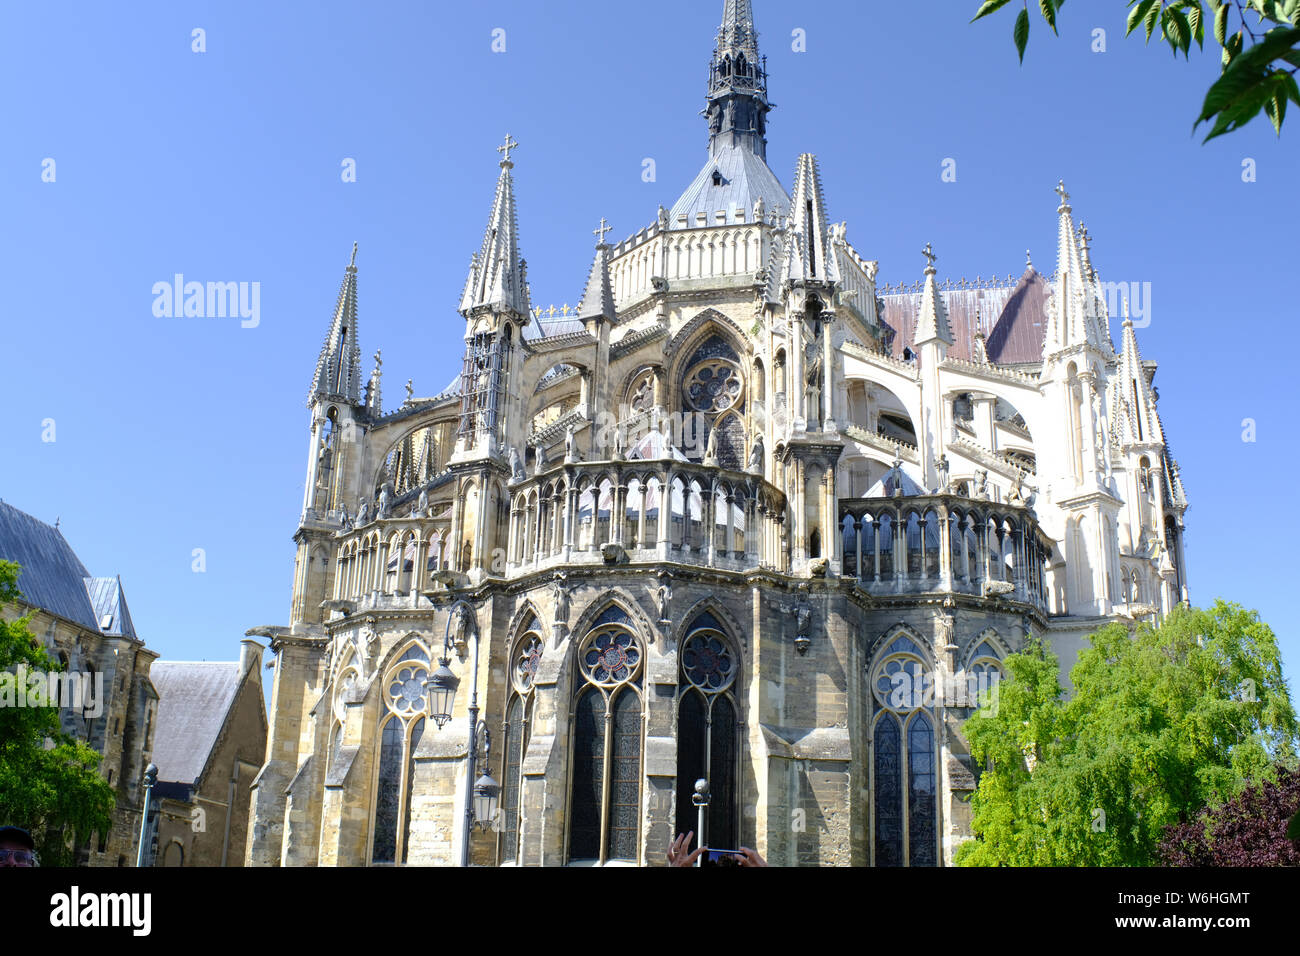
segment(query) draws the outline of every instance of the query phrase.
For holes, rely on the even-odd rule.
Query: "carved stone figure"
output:
[[[363,499],[360,503],[356,521],[357,527],[362,527],[368,524],[370,520],[369,515],[369,504],[368,500]]]
[[[984,469],[976,469],[976,476],[977,480],[975,494],[977,498],[988,499],[988,472]]]
[[[570,463],[575,461],[575,434],[573,426],[571,425],[566,429],[565,442],[565,461]]]
[[[535,474],[540,475],[547,469],[548,465],[545,449],[542,445],[537,445],[535,455]]]
[[[751,448],[747,466],[747,470],[752,473],[762,474],[764,469],[764,458],[765,456],[763,438],[761,433],[755,435]]]
[[[385,519],[390,517],[390,507],[391,499],[390,494],[391,482],[385,482],[380,491],[377,501],[377,512],[376,517],[379,519]]]
[[[342,506],[340,516],[341,524],[342,531],[349,531],[353,529],[353,520],[349,515],[346,506]]]
[[[417,504],[417,517],[428,517],[429,501],[427,489],[422,489],[419,496]]]
[[[519,482],[526,479],[526,475],[524,465],[519,453],[515,447],[511,446],[509,449],[508,459],[511,472],[511,482]]]
[[[569,616],[569,593],[565,583],[565,575],[561,574],[556,576],[554,588],[555,621],[556,625],[567,625]]]
[[[718,463],[718,451],[717,428],[710,429],[708,440],[707,440],[704,459],[704,465],[712,465],[716,466]]]
[[[659,619],[660,623],[665,623],[670,621],[671,590],[666,578],[661,578],[661,583],[657,590],[657,606]]]
[[[1019,503],[1023,501],[1025,496],[1024,492],[1023,477],[1023,473],[1017,470],[1008,494],[1008,501],[1011,503]]]
[[[945,454],[942,453],[936,464],[938,475],[939,484],[938,489],[940,493],[947,493],[949,486],[949,480],[950,464]]]

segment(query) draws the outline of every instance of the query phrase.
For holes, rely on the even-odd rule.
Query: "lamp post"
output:
[[[710,800],[709,784],[706,778],[700,778],[695,783],[692,801],[697,808],[697,847],[706,847],[705,836],[706,813]],[[697,858],[694,865],[697,867],[701,866],[701,859]]]
[[[148,824],[152,790],[157,781],[158,769],[155,764],[151,763],[146,768],[143,779],[144,787],[144,798],[142,812],[142,818],[136,866],[144,867],[145,845],[148,829]]]
[[[468,709],[469,724],[464,825],[461,865],[468,866],[470,838],[476,823],[485,830],[490,825],[496,813],[500,787],[486,770],[475,780],[480,755],[485,763],[490,752],[490,734],[485,722],[480,721],[477,694],[480,640],[470,603],[462,598],[453,603],[448,611],[443,651],[438,668],[426,682],[428,704],[431,718],[439,730],[452,719],[454,699],[460,681],[449,668],[452,651],[451,624],[458,616],[473,630],[474,654],[470,703]],[[480,733],[484,739],[481,756],[479,744]]]

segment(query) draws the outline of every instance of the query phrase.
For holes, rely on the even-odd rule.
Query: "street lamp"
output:
[[[152,789],[157,782],[158,768],[151,762],[146,768],[143,779],[144,789],[144,796],[141,827],[136,866],[144,867],[145,843],[147,833]]]
[[[705,836],[706,813],[710,800],[709,785],[707,779],[701,777],[695,783],[692,801],[697,808],[698,819],[697,826],[697,847],[706,847]],[[697,867],[701,866],[701,860],[697,858],[694,865]]]
[[[451,623],[459,617],[474,634],[474,657],[470,704],[468,708],[469,725],[464,826],[461,865],[468,866],[470,838],[475,825],[485,830],[491,826],[497,811],[500,787],[486,770],[475,781],[475,773],[481,756],[485,766],[490,752],[490,734],[485,723],[479,720],[479,709],[477,696],[480,641],[472,606],[463,598],[453,603],[449,609],[445,628],[443,653],[438,668],[425,682],[430,716],[440,731],[452,718],[452,711],[459,680],[448,666],[452,655]],[[479,741],[480,733],[484,739],[481,755]]]

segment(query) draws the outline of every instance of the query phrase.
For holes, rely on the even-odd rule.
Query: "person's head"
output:
[[[0,827],[0,867],[31,867],[36,865],[35,845],[31,836],[26,830],[12,826]]]

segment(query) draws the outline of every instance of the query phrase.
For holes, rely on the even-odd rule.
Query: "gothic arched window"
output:
[[[582,641],[577,656],[580,680],[572,716],[573,762],[569,833],[569,858],[573,860],[636,860],[638,855],[643,724],[641,691],[644,652],[627,614],[615,605],[602,612]]]
[[[703,460],[711,431],[717,431],[717,459],[720,466],[734,470],[742,470],[745,453],[745,379],[737,351],[721,336],[713,334],[698,346],[684,366],[681,388],[685,411],[690,415],[690,421],[683,426],[684,448],[692,460]],[[697,422],[703,430],[696,430]]]
[[[932,710],[934,699],[933,673],[922,650],[908,637],[899,635],[880,655],[870,674],[871,700],[873,707],[871,726],[872,756],[869,770],[872,780],[871,849],[875,866],[935,866],[938,862],[937,744]]]
[[[378,864],[406,863],[411,812],[410,805],[414,768],[413,755],[425,728],[425,682],[428,677],[429,657],[419,646],[411,646],[389,669],[382,684],[383,710],[381,714],[378,771],[374,803],[373,839],[371,861]]]
[[[740,658],[716,618],[706,612],[694,620],[679,650],[681,692],[678,705],[677,809],[676,830],[681,833],[696,831],[696,845],[735,849],[739,842],[738,731],[738,711],[734,689]],[[711,797],[706,820],[706,833],[699,833],[698,812],[692,801],[695,781],[700,778],[708,779]]]
[[[534,682],[545,646],[536,617],[531,614],[523,629],[525,633],[516,643],[511,659],[511,691],[504,728],[504,768],[500,804],[501,862],[516,862],[519,857],[520,810],[522,786],[522,760],[527,748],[531,727]]]

